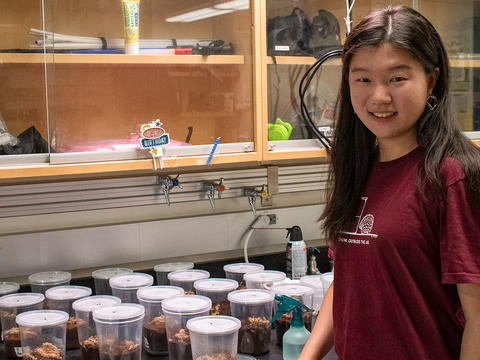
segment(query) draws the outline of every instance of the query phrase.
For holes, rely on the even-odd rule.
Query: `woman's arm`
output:
[[[457,288],[466,322],[462,340],[461,353],[460,360],[480,360],[480,285],[474,284],[457,284]]]
[[[316,359],[321,360],[329,351],[333,345],[333,317],[332,313],[333,305],[333,300],[334,282],[332,282],[324,298],[313,330],[298,360],[312,360]]]

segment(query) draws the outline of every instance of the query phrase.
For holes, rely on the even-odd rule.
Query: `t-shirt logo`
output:
[[[371,233],[373,227],[374,221],[374,217],[372,214],[368,214],[364,216],[358,225],[358,228],[362,234],[367,234]]]
[[[351,238],[347,237],[347,238],[340,236],[339,239],[340,242],[355,243],[368,245],[370,244],[369,240],[360,240],[363,238],[377,238],[379,235],[372,233],[373,228],[374,224],[374,214],[367,214],[363,215],[365,210],[366,205],[369,197],[361,197],[361,207],[360,214],[356,216],[357,222],[355,229],[356,230],[352,232],[342,231],[341,234],[356,237],[358,237],[358,239]]]

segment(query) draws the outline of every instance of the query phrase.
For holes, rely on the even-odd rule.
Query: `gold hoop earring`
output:
[[[438,98],[433,95],[429,95],[429,97],[427,99],[426,104],[430,110],[430,111],[434,111],[438,105]]]

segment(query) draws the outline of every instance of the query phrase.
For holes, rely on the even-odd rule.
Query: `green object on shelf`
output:
[[[270,123],[268,125],[268,141],[288,140],[291,134],[292,130],[292,125],[287,122],[282,121],[280,118],[277,118],[274,124]]]

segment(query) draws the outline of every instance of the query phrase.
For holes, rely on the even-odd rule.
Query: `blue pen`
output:
[[[218,137],[215,141],[212,149],[208,157],[206,164],[208,165],[210,162],[216,149],[219,142],[221,138],[222,137]]]

